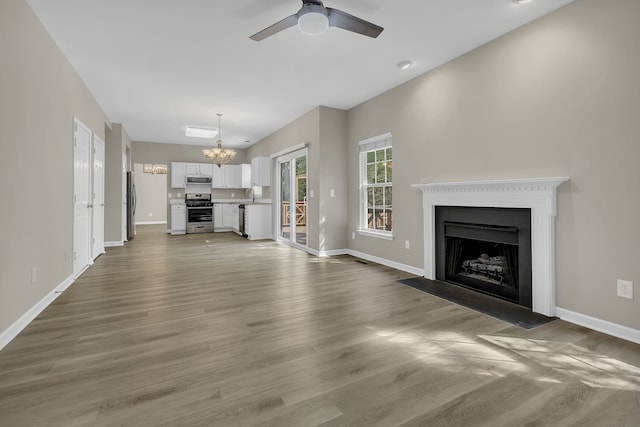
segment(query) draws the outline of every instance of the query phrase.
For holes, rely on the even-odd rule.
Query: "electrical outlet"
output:
[[[168,193],[168,198],[171,199],[172,197],[172,193]]]
[[[151,212],[149,212],[149,217],[152,217],[153,215],[153,213]]]
[[[36,283],[37,279],[37,268],[35,267],[33,267],[31,271],[31,283],[34,284]]]
[[[408,249],[406,250],[410,249],[410,242],[409,240],[405,240],[405,249]]]
[[[330,189],[330,197],[333,197],[331,198],[335,197],[335,191],[334,189]]]
[[[235,197],[235,193],[232,192],[231,195],[232,199],[233,198]]]
[[[617,296],[624,298],[633,299],[633,283],[634,282],[625,280],[619,279],[617,281]]]
[[[352,240],[355,240],[356,239],[356,235],[355,231],[353,231],[351,236]]]

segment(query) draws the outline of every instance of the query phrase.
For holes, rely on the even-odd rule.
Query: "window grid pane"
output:
[[[368,229],[388,232],[392,231],[392,150],[389,146],[388,148],[373,150],[366,152],[366,155],[362,157],[363,167],[366,167],[366,177],[362,177],[367,181],[362,184],[364,188],[363,195],[366,208],[366,226]]]

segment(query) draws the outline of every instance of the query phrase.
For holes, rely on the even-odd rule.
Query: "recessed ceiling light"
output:
[[[409,68],[413,65],[413,61],[409,60],[404,60],[397,63],[396,66],[402,70],[405,70]]]
[[[527,4],[533,1],[534,0],[513,0],[514,3],[519,4]]]
[[[218,129],[213,128],[186,127],[185,135],[189,137],[204,138],[211,139],[215,138],[218,133]]]

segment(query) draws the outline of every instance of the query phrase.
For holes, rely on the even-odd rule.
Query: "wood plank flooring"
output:
[[[540,426],[640,426],[640,346],[558,320],[530,332],[398,283],[409,274],[349,257],[319,258],[269,241],[251,242],[228,233],[168,236],[161,226],[139,226],[137,238],[121,248],[111,248],[10,344],[0,352],[0,426]]]

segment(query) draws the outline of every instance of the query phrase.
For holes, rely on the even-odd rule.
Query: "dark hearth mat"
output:
[[[399,282],[417,289],[483,313],[526,329],[532,329],[557,319],[554,317],[549,317],[533,312],[526,308],[504,300],[470,290],[463,287],[447,283],[426,279],[422,277],[416,277],[407,279],[399,280]]]

